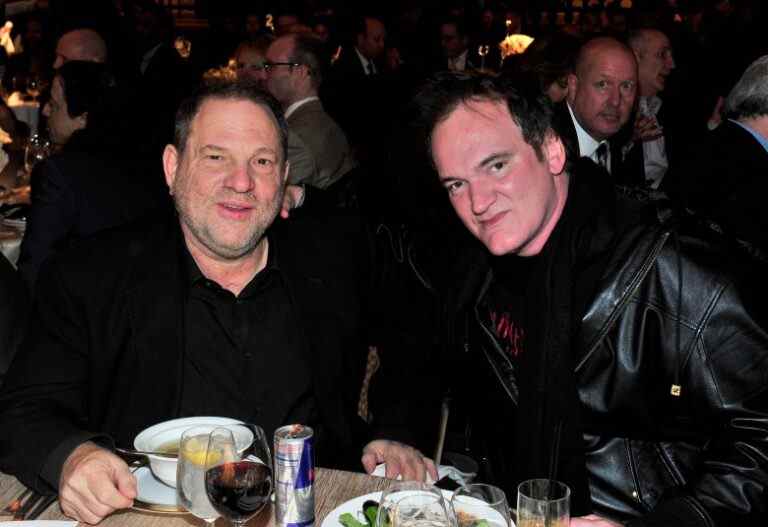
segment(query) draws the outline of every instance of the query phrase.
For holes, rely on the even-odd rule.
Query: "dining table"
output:
[[[320,527],[326,516],[338,506],[351,499],[369,493],[383,490],[392,485],[394,480],[371,476],[365,474],[318,467],[315,471],[315,526]],[[187,527],[204,525],[203,521],[188,514],[153,513],[141,510],[125,509],[114,513],[103,520],[99,525],[106,527]],[[14,477],[0,472],[0,511],[23,493],[26,487]],[[269,510],[265,509],[248,522],[248,527],[273,527],[275,523],[274,512],[271,505]],[[36,519],[41,520],[66,520],[56,500]],[[219,519],[215,525],[222,527],[228,524],[225,520]],[[6,519],[0,516],[0,522]]]

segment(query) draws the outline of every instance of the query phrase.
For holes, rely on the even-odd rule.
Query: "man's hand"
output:
[[[59,488],[59,498],[62,511],[69,517],[88,524],[96,524],[116,510],[131,507],[137,494],[137,486],[135,478],[124,461],[107,450],[88,442],[77,447],[69,456],[63,465]]]
[[[386,478],[395,478],[400,474],[404,480],[424,481],[428,473],[434,480],[438,479],[437,470],[433,461],[425,456],[419,451],[407,445],[398,442],[386,440],[375,440],[366,445],[363,450],[362,463],[367,473],[372,473],[378,463],[386,463]]]
[[[305,191],[303,186],[299,185],[293,185],[289,184],[286,187],[281,209],[280,216],[284,219],[288,219],[291,210],[300,207],[304,200],[304,195]]]
[[[571,518],[570,523],[570,527],[621,527],[621,524],[610,521],[596,515],[582,516],[584,517]]]
[[[633,139],[636,142],[643,142],[655,140],[663,135],[663,130],[655,116],[642,116],[638,114],[634,124]]]

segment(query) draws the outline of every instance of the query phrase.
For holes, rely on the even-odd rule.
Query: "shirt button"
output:
[[[637,491],[633,491],[632,493],[632,497],[636,499],[638,499],[638,495]]]
[[[253,355],[252,354],[251,352],[246,352],[245,351],[244,356],[247,359],[251,359]]]

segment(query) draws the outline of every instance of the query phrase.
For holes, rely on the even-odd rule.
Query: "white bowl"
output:
[[[210,426],[210,431],[219,426],[242,424],[242,422],[231,418],[215,417],[190,417],[171,420],[159,423],[148,428],[139,433],[134,440],[134,449],[141,451],[157,451],[163,446],[172,441],[179,442],[184,431],[190,428],[198,426]],[[154,476],[170,487],[176,488],[177,458],[149,455],[150,467]],[[238,452],[246,449],[251,443],[253,439],[252,433],[244,427],[234,427],[233,431]]]

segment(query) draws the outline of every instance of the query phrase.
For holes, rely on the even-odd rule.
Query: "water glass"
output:
[[[554,480],[544,479],[533,479],[522,482],[518,488],[517,517],[517,527],[568,527],[570,520],[570,489],[563,483]]]
[[[205,485],[205,475],[209,437],[211,426],[198,426],[186,430],[181,436],[177,466],[177,496],[180,503],[193,515],[204,520],[211,527],[220,514],[213,506],[207,496]]]
[[[380,502],[374,527],[391,527],[392,523],[395,519],[395,510],[400,501],[406,498],[414,498],[408,502],[413,506],[414,500],[422,500],[425,504],[438,503],[444,510],[448,511],[445,501],[441,492],[438,488],[423,482],[407,481],[409,482],[397,482],[383,492]]]
[[[486,484],[470,484],[457,489],[452,496],[449,504],[459,527],[469,527],[484,519],[490,527],[511,527],[511,516],[505,493],[497,487]]]
[[[25,148],[24,165],[24,169],[27,175],[31,174],[34,167],[37,163],[47,158],[52,152],[52,146],[50,141],[34,133],[29,139]]]
[[[391,527],[453,527],[452,517],[449,513],[442,496],[438,496],[433,493],[415,493],[400,498],[396,503],[392,518]]]

